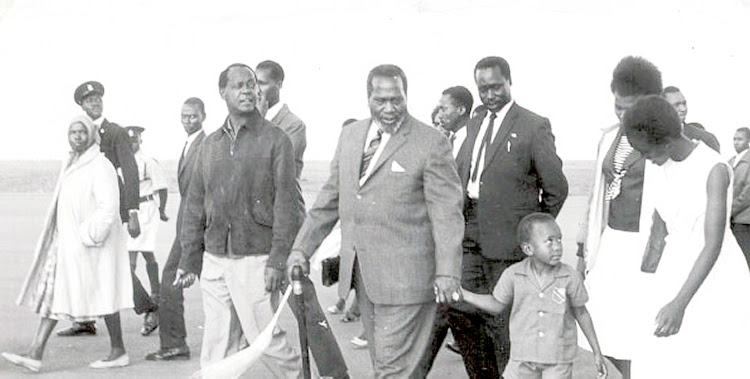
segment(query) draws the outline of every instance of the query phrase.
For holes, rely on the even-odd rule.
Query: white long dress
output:
[[[651,196],[658,211],[666,223],[669,234],[666,240],[666,246],[655,274],[640,273],[640,285],[647,285],[649,289],[642,300],[642,307],[649,316],[646,320],[634,320],[633,329],[644,337],[641,347],[633,358],[632,378],[750,378],[750,365],[745,361],[750,334],[750,275],[743,255],[729,229],[728,215],[721,252],[712,270],[687,307],[679,334],[660,338],[653,336],[656,326],[654,321],[660,309],[675,298],[704,246],[704,227],[707,199],[707,178],[715,165],[723,162],[719,154],[700,142],[686,159],[678,162],[669,160],[661,166],[647,164],[643,191]],[[727,210],[731,209],[732,184],[727,189]]]

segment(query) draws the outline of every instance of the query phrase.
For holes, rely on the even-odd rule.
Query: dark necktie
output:
[[[480,145],[479,152],[475,164],[474,170],[471,177],[471,182],[476,181],[478,174],[480,170],[480,165],[483,154],[485,154],[488,147],[491,143],[491,141],[494,131],[494,123],[497,116],[496,112],[491,112],[488,127]]]
[[[366,173],[371,160],[378,148],[381,141],[383,131],[378,128],[376,136],[371,140],[368,146],[363,155],[360,170],[359,178],[361,179]]]
[[[188,142],[186,141],[181,153],[180,158],[178,162],[178,169],[182,167],[183,160],[185,157],[186,150],[188,146]]]
[[[456,138],[456,132],[451,132],[449,139],[451,146],[453,146]]]

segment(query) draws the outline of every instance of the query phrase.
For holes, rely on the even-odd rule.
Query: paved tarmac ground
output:
[[[173,378],[186,377],[198,369],[203,318],[200,289],[195,285],[184,292],[189,347],[193,355],[191,360],[175,362],[151,362],[143,360],[146,354],[157,349],[159,345],[158,331],[146,338],[139,334],[142,318],[129,311],[121,312],[125,345],[131,358],[131,365],[125,368],[100,371],[87,368],[87,364],[108,354],[109,342],[103,321],[97,321],[98,335],[90,337],[51,337],[43,361],[43,368],[37,377],[48,378],[129,377],[154,378]],[[0,272],[0,350],[25,354],[39,324],[39,317],[29,309],[16,306],[15,299],[31,262],[33,249],[41,229],[42,220],[49,204],[50,194],[20,193],[16,194],[0,193],[0,254],[3,258],[3,267]],[[361,332],[361,323],[341,323],[339,315],[329,316],[329,321],[337,337],[353,378],[372,377],[371,363],[366,350],[355,349],[348,341]],[[582,195],[569,198],[559,218],[563,233],[566,252],[563,260],[574,264],[575,234],[586,203]],[[174,236],[176,213],[179,196],[171,192],[167,210],[171,221],[161,224],[156,253],[160,265],[165,261]],[[466,377],[461,358],[443,348],[429,378],[459,378]],[[581,350],[575,365],[575,378],[594,378],[592,357]],[[324,309],[337,301],[336,288],[320,286],[319,272],[312,273]],[[281,324],[290,340],[298,347],[297,325],[294,318],[287,308],[282,315]],[[0,377],[24,377],[28,372],[0,359]],[[254,378],[269,377],[269,372],[259,364],[242,377]],[[139,259],[138,272],[142,282],[148,288],[144,261]],[[311,204],[315,194],[306,188],[305,197],[307,204]],[[69,322],[59,322],[56,331],[67,327]]]

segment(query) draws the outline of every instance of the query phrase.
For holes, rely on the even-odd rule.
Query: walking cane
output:
[[[308,344],[305,308],[302,285],[303,271],[299,265],[295,265],[292,269],[291,278],[292,280],[293,292],[299,310],[298,321],[302,363],[303,363],[303,374],[305,379],[310,379],[311,375],[309,357],[309,349]]]

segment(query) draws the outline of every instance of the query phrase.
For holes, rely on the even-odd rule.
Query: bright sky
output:
[[[497,54],[510,62],[513,80],[512,94],[518,103],[550,119],[560,156],[565,160],[594,158],[600,128],[616,122],[609,85],[614,66],[625,55],[642,55],[661,68],[665,85],[677,85],[687,97],[689,108],[688,121],[701,122],[720,139],[725,155],[731,151],[731,137],[738,126],[749,126],[747,89],[750,85],[750,0],[678,1],[583,1],[563,0],[535,1],[449,0],[367,1],[327,0],[305,1],[204,1],[0,0],[0,96],[3,136],[0,140],[0,159],[57,159],[69,149],[65,136],[69,120],[83,111],[72,101],[75,87],[86,80],[99,80],[106,87],[104,115],[120,124],[145,126],[144,149],[159,159],[177,159],[185,137],[179,118],[182,101],[194,95],[203,99],[207,107],[206,130],[216,130],[228,112],[218,93],[218,74],[230,63],[241,62],[254,66],[265,58],[279,62],[287,72],[281,99],[308,124],[308,160],[331,159],[342,121],[348,118],[367,118],[366,73],[377,64],[392,63],[402,66],[409,80],[409,112],[426,123],[444,88],[462,84],[471,90],[478,104],[472,70],[478,59]]]

